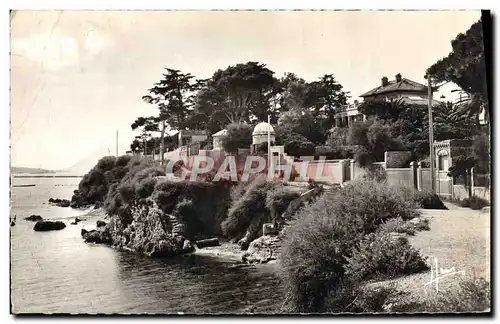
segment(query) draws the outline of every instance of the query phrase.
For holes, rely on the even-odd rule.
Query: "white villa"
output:
[[[383,99],[387,100],[396,99],[401,99],[405,102],[415,104],[424,105],[428,105],[428,90],[427,86],[411,80],[404,78],[398,73],[393,81],[389,81],[387,77],[382,77],[381,84],[377,87],[359,96],[365,101],[376,99]],[[343,106],[338,108],[335,114],[335,127],[348,127],[353,122],[365,119],[365,116],[358,111],[359,103],[356,99],[353,104]],[[439,104],[439,101],[433,99],[433,104]]]

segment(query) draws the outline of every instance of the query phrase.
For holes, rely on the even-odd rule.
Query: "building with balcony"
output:
[[[401,100],[406,103],[411,104],[415,104],[424,106],[428,106],[428,90],[427,86],[411,80],[404,78],[398,73],[393,81],[389,81],[387,77],[382,77],[381,84],[377,87],[359,96],[365,101],[372,100]],[[364,120],[366,117],[357,110],[360,104],[357,100],[353,102],[355,103],[337,108],[335,115],[335,127],[347,127],[352,123],[356,121]],[[433,99],[433,105],[439,104],[439,101]]]

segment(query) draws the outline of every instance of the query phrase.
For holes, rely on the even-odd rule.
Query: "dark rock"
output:
[[[242,255],[242,261],[248,263],[265,263],[271,260],[276,260],[276,250],[280,239],[275,236],[263,236],[251,242],[249,246],[247,251]]]
[[[244,238],[242,239],[238,242],[239,247],[240,246],[241,251],[246,251],[248,248],[250,243]]]
[[[215,246],[219,246],[220,244],[218,238],[210,238],[212,239],[207,239],[196,241],[196,245],[199,249],[200,248]]]
[[[264,223],[263,226],[262,230],[263,234],[262,234],[263,236],[270,235],[276,235],[278,234],[278,230],[275,228],[274,224],[268,223]]]
[[[191,241],[188,240],[184,240],[183,244],[182,253],[190,253],[194,252],[195,249]]]
[[[87,244],[88,243],[107,244],[110,245],[113,243],[108,231],[102,230],[98,230],[84,231],[83,228],[81,232],[84,240]]]
[[[94,209],[98,209],[103,207],[104,206],[103,202],[97,201],[94,205]]]
[[[65,228],[67,226],[61,221],[43,221],[43,220],[37,222],[34,227],[34,231],[43,231],[60,230]]]
[[[76,225],[80,222],[86,219],[81,219],[77,217],[76,216],[74,222],[71,223],[71,225]]]
[[[65,199],[61,199],[55,198],[57,199],[50,198],[49,201],[49,203],[53,204],[60,207],[68,207],[72,204],[71,203],[69,200]]]
[[[81,231],[81,235],[82,237],[87,233],[89,232],[87,230],[82,228]]]
[[[96,222],[96,226],[99,227],[97,228],[102,227],[106,226],[106,222],[99,220]]]
[[[10,226],[15,226],[15,222],[13,221],[11,221],[10,224]]]
[[[30,216],[25,218],[25,220],[30,221],[41,221],[44,219],[39,215],[32,215]]]
[[[57,206],[62,207],[69,207],[70,205],[70,201],[65,199],[61,200],[57,205]]]

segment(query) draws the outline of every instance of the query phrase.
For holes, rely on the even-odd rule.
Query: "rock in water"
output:
[[[61,202],[57,204],[60,207],[69,207],[70,205],[70,201],[65,199],[64,199],[62,200],[61,201]]]
[[[76,225],[84,219],[81,219],[77,217],[75,217],[75,221],[70,224],[72,225]]]
[[[98,220],[96,223],[96,225],[98,228],[101,227],[106,226],[106,223],[104,221]]]
[[[81,232],[84,240],[87,243],[108,244],[108,245],[112,244],[112,240],[110,236],[108,231],[104,230],[98,230],[84,231],[83,228]]]
[[[50,221],[43,221],[43,220],[37,222],[34,227],[34,231],[43,231],[60,230],[65,228],[67,226],[61,221],[54,221],[56,222]]]
[[[72,204],[71,203],[69,200],[65,199],[56,199],[50,198],[49,201],[49,203],[53,204],[60,207],[68,207]]]
[[[30,216],[25,218],[25,220],[30,221],[41,221],[44,219],[39,215],[32,215]]]
[[[183,246],[182,251],[184,253],[190,253],[194,252],[195,249],[193,245],[190,240],[186,240],[183,242]]]
[[[196,245],[199,249],[200,248],[215,246],[219,246],[220,244],[218,238],[210,238],[212,239],[208,239],[196,241]]]
[[[87,233],[89,232],[85,229],[81,229],[81,235],[82,237]]]

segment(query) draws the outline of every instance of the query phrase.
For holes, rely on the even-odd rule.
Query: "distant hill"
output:
[[[102,157],[111,155],[107,147],[102,147],[96,150],[70,167],[64,169],[63,172],[73,174],[85,175],[87,173],[93,168]]]
[[[39,168],[19,167],[11,167],[11,173],[16,174],[40,174],[55,173],[59,171],[52,170],[48,170]]]

